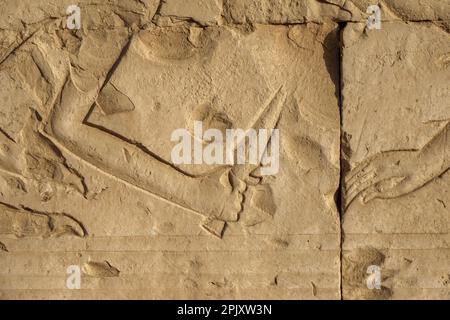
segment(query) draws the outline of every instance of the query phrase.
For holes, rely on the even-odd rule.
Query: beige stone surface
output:
[[[346,27],[343,34],[343,56],[342,69],[343,97],[342,110],[343,132],[344,200],[345,212],[342,218],[343,234],[343,298],[446,299],[450,297],[448,278],[450,267],[450,249],[448,244],[450,225],[450,176],[448,172],[450,157],[449,123],[450,117],[450,73],[448,67],[448,60],[450,49],[450,34],[433,23],[413,23],[394,22],[384,23],[381,30],[364,31],[364,24],[351,24]],[[368,290],[363,282],[368,265],[380,265],[383,279],[383,290]]]
[[[370,5],[379,5],[382,10],[382,21],[402,20],[407,21],[433,21],[443,23],[448,27],[448,20],[450,20],[450,1],[446,0],[410,0],[406,1],[402,0],[389,0],[383,1],[361,0],[249,0],[224,0],[224,16],[230,21],[237,23],[260,23],[277,24],[290,23],[321,22],[331,19],[335,21],[348,22],[346,21],[361,22],[366,21],[368,16],[367,10]]]
[[[138,12],[131,22],[120,19],[105,28],[100,27],[102,21],[119,14],[112,3],[100,9],[101,19],[96,20],[87,4],[81,12],[91,24],[77,31],[67,30],[58,19],[41,23],[27,40],[6,53],[0,72],[2,81],[1,240],[4,249],[1,255],[0,293],[2,298],[231,298],[340,299],[340,223],[334,195],[339,185],[339,51],[337,25],[330,21],[322,25],[254,25],[250,31],[231,25],[208,25],[216,16],[214,10],[204,9],[193,22],[181,12],[192,7],[166,3],[161,6],[158,17],[142,22],[151,5],[119,10]],[[281,131],[280,170],[277,175],[258,178],[249,166],[179,166],[171,163],[171,132],[178,128],[191,128],[193,120],[203,120],[209,127],[245,129],[260,125],[277,128]],[[66,287],[66,269],[73,264],[82,269],[81,290],[71,290]]]
[[[71,31],[67,26],[69,0],[47,1],[8,0],[0,2],[0,299],[415,299],[449,299],[450,267],[449,84],[449,1],[273,0],[81,0],[76,3],[80,9],[81,29]],[[262,177],[261,163],[240,165],[177,164],[172,161],[172,132],[182,128],[194,135],[194,121],[202,121],[204,129],[278,129],[280,133],[279,172]],[[383,25],[379,31],[366,28],[367,6],[379,3]],[[380,266],[382,290],[366,288],[368,266]],[[68,270],[75,266],[82,272],[80,289],[67,287]],[[261,147],[270,149],[275,143],[267,137]]]
[[[448,21],[450,17],[450,2],[446,0],[410,0],[406,1],[398,0],[373,1],[369,0],[350,0],[356,6],[360,12],[366,12],[368,5],[379,4],[383,11],[383,20],[391,20],[400,19],[406,21]]]

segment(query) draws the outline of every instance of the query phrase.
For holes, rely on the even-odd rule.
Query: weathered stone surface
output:
[[[217,24],[221,22],[222,18],[222,0],[169,0],[162,3],[158,13],[162,16],[167,17],[172,17],[174,20],[191,19],[198,23],[205,25]]]
[[[340,298],[340,224],[334,196],[339,187],[339,46],[337,25],[333,23],[294,25],[255,25],[250,28],[214,24],[215,10],[191,18],[183,11],[191,8],[165,2],[147,24],[117,24],[104,29],[96,27],[70,31],[59,20],[39,29],[5,58],[0,70],[2,84],[1,153],[1,200],[5,207],[5,232],[0,237],[7,251],[2,252],[1,266],[0,295],[5,298]],[[172,132],[180,128],[191,130],[195,120],[202,120],[205,127],[224,129],[275,128],[280,130],[279,172],[270,176],[260,176],[259,165],[179,165],[171,162]],[[82,267],[82,291],[66,288],[66,269],[73,264]],[[65,218],[55,228],[50,221],[63,213]],[[23,222],[16,231],[14,215]],[[26,272],[37,276],[21,279]]]
[[[62,30],[67,28],[67,18],[69,15],[66,11],[69,6],[73,5],[73,1],[68,0],[48,1],[27,1],[5,0],[0,3],[0,10],[1,14],[0,25],[0,62],[2,62],[33,35],[37,32],[46,32],[53,29]],[[103,31],[118,28],[136,28],[148,24],[154,16],[159,4],[158,0],[144,0],[140,1],[128,0],[100,0],[96,1],[82,0],[77,2],[82,18],[81,29],[78,33],[94,29]],[[73,32],[72,38],[77,36],[77,33]]]
[[[302,23],[310,21],[319,22],[329,19],[346,21],[351,20],[354,14],[359,14],[358,10],[351,2],[339,1],[336,4],[331,1],[301,0],[281,0],[283,1],[271,0],[258,1],[256,0],[224,0],[224,15],[226,19],[235,23],[264,23],[273,24]]]
[[[344,200],[343,231],[345,235],[343,269],[343,295],[345,299],[362,298],[392,298],[396,299],[413,298],[437,298],[448,299],[448,267],[450,263],[450,249],[448,245],[450,225],[449,207],[450,197],[450,176],[448,172],[450,157],[450,107],[450,77],[448,62],[450,50],[450,34],[432,23],[395,23],[383,23],[381,30],[364,31],[364,24],[348,24],[344,31],[342,72],[343,94],[342,114],[343,128]],[[380,291],[367,289],[365,282],[368,265],[377,265],[381,267],[384,288]]]
[[[384,9],[386,14],[384,18],[386,20],[391,20],[396,17],[405,21],[427,21],[450,20],[450,1],[446,0],[410,0],[406,1],[398,0],[386,0],[380,3],[381,8]],[[377,4],[377,1],[363,0],[352,0],[352,3],[362,12],[366,12],[368,5]]]
[[[82,0],[77,3],[80,9],[80,26],[71,24],[75,12],[67,10],[72,1],[2,1],[0,5],[0,271],[0,298],[104,299],[108,298],[167,299],[333,299],[449,298],[450,232],[449,148],[450,94],[449,0],[374,1],[362,0]],[[189,138],[188,152],[207,147],[215,157],[228,149],[212,144],[231,128],[250,134],[252,129],[279,129],[280,145],[270,134],[258,140],[258,150],[273,158],[279,154],[279,170],[264,176],[265,158],[260,153],[255,164],[233,164],[240,147],[231,150],[231,163],[180,163],[172,157],[179,143],[172,136],[181,129]],[[378,3],[381,10],[381,29],[369,29],[367,7]],[[367,279],[375,280],[380,270],[380,289],[368,289]],[[211,137],[197,135],[199,121],[203,130],[216,129]],[[80,290],[71,288],[78,271],[81,277]],[[250,138],[239,146],[251,146]]]
[[[395,0],[390,0],[382,2],[363,0],[327,0],[323,1],[315,0],[265,0],[261,1],[255,0],[224,0],[224,16],[230,21],[237,23],[262,23],[277,24],[315,22],[321,22],[329,19],[344,22],[351,21],[355,22],[360,21],[366,21],[368,16],[367,10],[370,5],[379,5],[381,9],[383,21],[403,20],[406,21],[441,21],[447,24],[450,19],[450,0],[431,0],[423,1],[415,0],[411,1]]]

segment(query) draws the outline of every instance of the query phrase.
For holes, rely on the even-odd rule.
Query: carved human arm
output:
[[[386,199],[399,197],[414,191],[420,188],[448,170],[450,166],[450,121],[436,136],[421,149],[417,151],[394,151],[382,152],[364,161],[345,176],[345,206],[348,207],[353,200],[360,194],[365,203],[376,198],[381,198]]]
[[[431,166],[436,169],[434,172],[434,177],[438,176],[450,168],[450,120],[443,129],[429,142],[420,150],[419,155],[419,161],[426,163],[435,163]]]
[[[146,153],[138,147],[108,133],[87,125],[84,121],[96,99],[98,93],[104,85],[105,79],[98,79],[91,75],[81,77],[70,70],[67,79],[46,123],[41,131],[60,148],[69,152],[90,165],[114,179],[124,182],[131,186],[153,195],[165,201],[172,203],[199,214],[225,220],[236,220],[241,207],[241,190],[237,189],[233,190],[225,183],[219,182],[222,171],[204,178],[194,178],[182,173],[171,166]]]

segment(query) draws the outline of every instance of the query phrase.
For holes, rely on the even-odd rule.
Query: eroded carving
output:
[[[41,237],[45,238],[50,237],[56,237],[64,235],[70,235],[79,237],[83,237],[87,234],[82,224],[72,217],[64,213],[48,213],[36,211],[25,207],[17,208],[0,202],[0,235],[13,235],[17,237]]]
[[[69,164],[56,146],[38,131],[38,126],[40,123],[40,117],[34,110],[30,110],[26,116],[28,119],[18,136],[17,143],[5,135],[0,133],[0,171],[7,175],[7,180],[10,185],[15,184],[14,189],[27,192],[25,181],[33,181],[37,183],[42,195],[42,200],[47,201],[51,197],[52,189],[52,185],[56,187],[61,187],[69,191],[73,191],[85,196],[87,193],[87,188],[84,182],[84,178],[74,169]]]
[[[377,198],[386,199],[396,198],[410,193],[422,187],[448,170],[450,166],[450,123],[447,123],[441,131],[428,143],[421,150],[393,151],[389,151],[380,153],[364,161],[345,176],[345,188],[346,192],[345,197],[346,207],[348,207],[357,196],[360,196],[365,203]]]
[[[175,41],[186,36],[187,29],[176,28],[165,32],[167,35],[149,30],[132,37],[113,62],[103,78],[99,80],[93,75],[86,73],[81,74],[71,67],[60,95],[48,118],[42,124],[41,133],[63,150],[68,152],[114,179],[119,180],[163,200],[205,217],[204,227],[214,235],[221,236],[224,222],[237,221],[238,215],[242,208],[243,192],[247,189],[246,185],[254,172],[258,169],[258,165],[237,167],[215,166],[211,169],[189,172],[170,163],[163,154],[154,151],[142,143],[109,129],[92,123],[89,119],[97,104],[106,116],[124,112],[130,113],[135,107],[120,77],[125,72],[130,59],[136,59],[135,54],[143,54],[146,59],[158,58],[158,63],[166,63],[167,58],[172,61],[174,57],[161,57],[160,54],[169,52],[165,46],[161,49],[154,45],[150,46],[145,44],[149,37],[159,36],[151,42]],[[285,89],[279,88],[249,121],[246,128],[275,128],[279,120],[282,107],[286,99]],[[178,60],[188,60],[195,56],[199,59],[205,59],[201,54],[204,49],[206,55],[210,55],[210,35],[204,34],[203,47],[195,48],[189,43],[184,45],[190,54],[179,56]],[[231,124],[229,117],[216,110],[216,118],[209,109],[206,113],[211,121],[218,118],[221,122]],[[194,74],[185,79],[186,83],[202,81]],[[93,141],[102,141],[102,144],[93,144]],[[186,118],[192,118],[192,114],[187,113]],[[265,143],[270,143],[270,135]],[[152,111],[158,112],[159,108]]]
[[[90,261],[83,264],[82,269],[83,273],[93,277],[98,277],[102,278],[105,277],[118,277],[120,273],[120,271],[109,263],[108,261],[98,262],[92,261]]]

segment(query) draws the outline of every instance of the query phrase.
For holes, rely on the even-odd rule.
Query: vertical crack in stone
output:
[[[344,137],[343,132],[343,121],[342,116],[343,112],[342,89],[343,85],[342,66],[342,33],[347,24],[346,22],[342,22],[338,24],[339,46],[339,85],[338,90],[340,125],[340,167],[339,186],[335,196],[336,206],[339,211],[340,225],[340,230],[339,237],[340,235],[339,254],[340,265],[339,276],[339,281],[340,299],[343,300],[343,281],[342,272],[343,250],[343,245],[344,237],[342,225],[344,212],[344,208],[343,203],[344,203],[343,182],[345,167],[343,155],[343,141]]]

